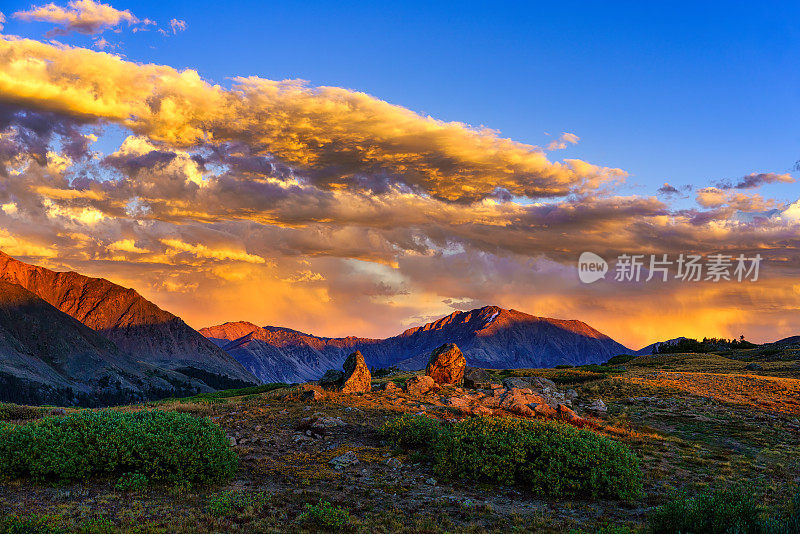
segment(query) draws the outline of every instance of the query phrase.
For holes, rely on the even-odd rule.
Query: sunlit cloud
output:
[[[14,13],[14,17],[24,21],[33,21],[48,22],[59,26],[48,32],[47,36],[64,35],[74,32],[91,35],[100,33],[117,27],[126,22],[128,26],[142,22],[128,10],[119,10],[108,4],[99,3],[92,0],[72,0],[65,7],[50,3],[39,6],[34,6],[27,10]]]
[[[54,268],[79,270],[133,287],[197,327],[232,320],[284,325],[324,335],[389,336],[410,323],[465,307],[494,303],[540,315],[582,319],[627,344],[636,345],[679,335],[737,335],[750,323],[754,335],[771,336],[768,325],[797,302],[792,282],[799,273],[800,206],[763,198],[750,190],[760,185],[792,182],[791,175],[756,173],[719,187],[697,188],[694,200],[683,198],[692,188],[667,184],[650,194],[623,194],[619,188],[629,176],[625,171],[577,159],[553,160],[547,152],[578,143],[577,135],[565,133],[543,148],[504,138],[499,132],[424,116],[366,94],[335,87],[314,87],[299,81],[234,78],[231,88],[209,83],[195,71],[127,61],[111,53],[2,36],[0,50],[0,250]],[[761,253],[770,267],[761,286],[621,287],[601,283],[590,288],[579,283],[573,263],[587,249],[610,259],[619,253]],[[123,131],[124,140],[102,154],[94,145],[110,125]],[[772,332],[800,329],[800,321],[784,319]],[[663,320],[642,324],[642,318],[658,313]]]

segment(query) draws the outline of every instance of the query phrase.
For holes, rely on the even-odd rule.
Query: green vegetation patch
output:
[[[489,417],[473,418],[446,427],[423,416],[411,417],[405,416],[386,423],[381,429],[383,436],[395,445],[404,448],[427,448],[435,465],[435,470],[440,476],[506,484],[520,484],[537,493],[553,497],[574,496],[634,500],[642,494],[642,473],[638,459],[626,445],[599,434],[560,423]]]
[[[158,411],[125,412],[103,410],[82,412],[62,417],[48,417],[23,425],[0,425],[0,474],[11,478],[28,477],[38,481],[86,479],[94,475],[137,473],[152,479],[176,483],[209,484],[220,482],[232,477],[237,470],[238,459],[223,431],[208,419],[179,413]]]

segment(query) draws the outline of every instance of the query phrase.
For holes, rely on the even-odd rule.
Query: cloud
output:
[[[736,184],[732,184],[730,181],[717,183],[716,187],[720,189],[750,189],[757,188],[765,184],[774,183],[794,183],[795,179],[790,174],[764,173],[752,173],[739,179]]]
[[[763,211],[779,207],[780,203],[773,199],[765,200],[761,195],[755,194],[749,195],[715,187],[708,187],[698,190],[696,200],[702,206],[708,208],[717,208],[723,206],[729,206],[737,210],[750,212],[755,211]]]
[[[110,29],[114,29],[125,22],[129,26],[141,22],[128,10],[119,10],[108,4],[99,3],[92,0],[72,0],[64,7],[51,3],[14,13],[14,17],[24,21],[37,21],[53,23],[60,26],[45,34],[49,36],[58,35],[65,35],[74,32],[90,35],[98,34]]]
[[[182,32],[186,30],[187,26],[187,22],[181,19],[176,19],[174,18],[170,20],[169,24],[173,34],[177,34],[178,32]]]
[[[28,106],[119,123],[155,141],[182,147],[204,142],[216,146],[223,143],[246,144],[252,155],[267,157],[287,167],[304,180],[325,189],[355,189],[380,191],[394,184],[450,201],[472,201],[497,195],[498,190],[533,198],[558,197],[625,178],[624,170],[597,166],[578,160],[551,163],[539,148],[499,137],[496,131],[432,119],[361,93],[333,87],[310,87],[298,81],[275,81],[256,78],[237,78],[231,90],[206,83],[192,70],[180,72],[165,66],[135,64],[105,53],[3,37],[0,41],[0,98]]]
[[[621,253],[762,253],[770,267],[769,285],[777,307],[790,307],[791,297],[779,285],[798,278],[800,211],[730,187],[698,189],[696,209],[677,210],[670,205],[672,195],[689,189],[666,184],[654,195],[622,195],[613,188],[627,173],[576,159],[550,161],[542,149],[504,138],[496,131],[428,118],[365,94],[334,87],[311,87],[301,82],[240,78],[230,88],[209,84],[194,71],[130,62],[112,54],[3,36],[0,40],[0,225],[0,248],[53,268],[79,270],[131,286],[196,326],[236,319],[279,324],[327,335],[390,335],[420,318],[448,314],[453,308],[493,303],[551,317],[580,318],[632,345],[664,331],[673,334],[722,335],[762,316],[776,318],[760,308],[758,289],[717,288],[581,286],[573,267],[579,252],[590,250],[610,259]],[[100,155],[92,146],[109,124],[127,135],[117,148]],[[741,217],[738,211],[772,207],[777,211],[770,217]],[[665,319],[636,331],[635,325],[655,313]],[[780,328],[800,328],[800,319]]]
[[[547,145],[547,150],[550,151],[564,149],[570,144],[577,144],[580,138],[576,135],[571,133],[563,132],[560,137],[554,140]]]
[[[4,24],[6,21],[5,15],[1,12],[0,13],[0,31],[2,31],[4,27]]]

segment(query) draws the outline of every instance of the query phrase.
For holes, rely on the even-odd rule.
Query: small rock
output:
[[[468,388],[479,389],[490,382],[492,375],[484,369],[472,367],[465,367],[463,377],[463,385]]]
[[[587,407],[587,409],[593,412],[602,414],[607,412],[607,407],[605,403],[600,399],[594,399]]]
[[[331,460],[330,460],[329,464],[337,470],[340,470],[351,465],[358,464],[359,461],[356,455],[353,451],[349,451]]]
[[[585,421],[566,405],[560,404],[557,410],[558,414],[558,418],[566,422],[574,424],[579,424]]]
[[[230,446],[235,447],[237,444],[237,439],[234,437],[229,437]]]
[[[431,478],[426,479],[425,483],[432,486],[436,486],[437,485],[437,481],[436,479],[431,477]]]
[[[754,362],[749,364],[745,367],[746,370],[753,371],[759,371],[764,370],[762,366]]]
[[[66,410],[63,408],[54,408],[50,410],[50,415],[57,416],[62,416],[66,415]]]
[[[392,457],[393,458],[390,458],[385,462],[387,466],[395,470],[401,468],[403,465],[402,461],[396,458]]]
[[[432,377],[425,375],[420,375],[409,378],[406,382],[405,387],[406,392],[412,395],[423,395],[431,390],[435,383]]]

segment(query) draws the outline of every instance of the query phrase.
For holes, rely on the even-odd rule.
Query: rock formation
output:
[[[320,385],[328,389],[332,389],[337,390],[343,393],[358,393],[371,391],[371,374],[364,360],[363,356],[358,350],[349,355],[344,364],[343,371],[333,370],[328,370],[319,381]]]
[[[442,345],[433,351],[426,368],[426,375],[431,377],[437,384],[444,385],[461,385],[463,382],[466,361],[463,355],[457,346],[452,343],[447,343]]]

